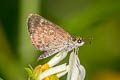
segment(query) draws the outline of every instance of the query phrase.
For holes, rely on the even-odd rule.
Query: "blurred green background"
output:
[[[41,64],[47,61],[48,60],[43,60],[39,62],[36,61],[38,56],[39,54],[40,56],[40,51],[37,51],[33,46],[29,38],[27,27],[26,23],[28,15],[31,13],[35,13],[39,14],[44,17],[59,25],[69,32],[73,35],[79,36],[83,36],[85,38],[86,44],[82,47],[80,48],[79,55],[81,61],[81,65],[82,63],[86,69],[86,79],[84,80],[120,80],[120,0],[0,0],[0,77],[6,80],[27,80],[27,74],[24,69],[28,64],[35,66],[41,63]],[[65,80],[63,77],[61,80]],[[89,38],[93,38],[94,39],[89,39]],[[91,42],[91,44],[88,43]]]

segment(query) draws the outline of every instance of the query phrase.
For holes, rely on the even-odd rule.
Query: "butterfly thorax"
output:
[[[74,49],[75,48],[77,48],[83,45],[84,43],[83,39],[80,37],[74,37],[76,38],[73,37],[72,39],[68,44],[67,46],[66,44],[65,51],[70,51]]]

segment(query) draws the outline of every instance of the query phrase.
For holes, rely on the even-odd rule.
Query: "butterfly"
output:
[[[37,14],[31,14],[28,16],[27,27],[28,25],[28,30],[32,43],[37,50],[45,51],[44,52],[44,53],[40,55],[38,59],[40,60],[48,57],[53,55],[54,54],[62,51],[66,51],[67,52],[73,50],[74,48],[78,48],[78,47],[83,45],[84,43],[83,39],[80,37],[73,37],[66,31],[61,27],[60,27],[57,25],[48,20]]]

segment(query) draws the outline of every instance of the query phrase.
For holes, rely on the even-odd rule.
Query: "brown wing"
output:
[[[48,51],[52,49],[53,50],[57,49],[64,48],[67,43],[68,45],[69,40],[71,39],[71,35],[67,32],[65,30],[49,21],[42,17],[36,14],[30,14],[28,18],[28,28],[30,35],[31,40],[33,45],[39,50]]]

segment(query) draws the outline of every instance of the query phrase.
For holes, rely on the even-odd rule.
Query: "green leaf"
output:
[[[34,70],[32,66],[29,64],[28,67],[33,71]]]
[[[3,80],[1,77],[0,80]]]
[[[29,77],[33,77],[33,71],[29,68],[25,68],[26,72],[28,73]]]

